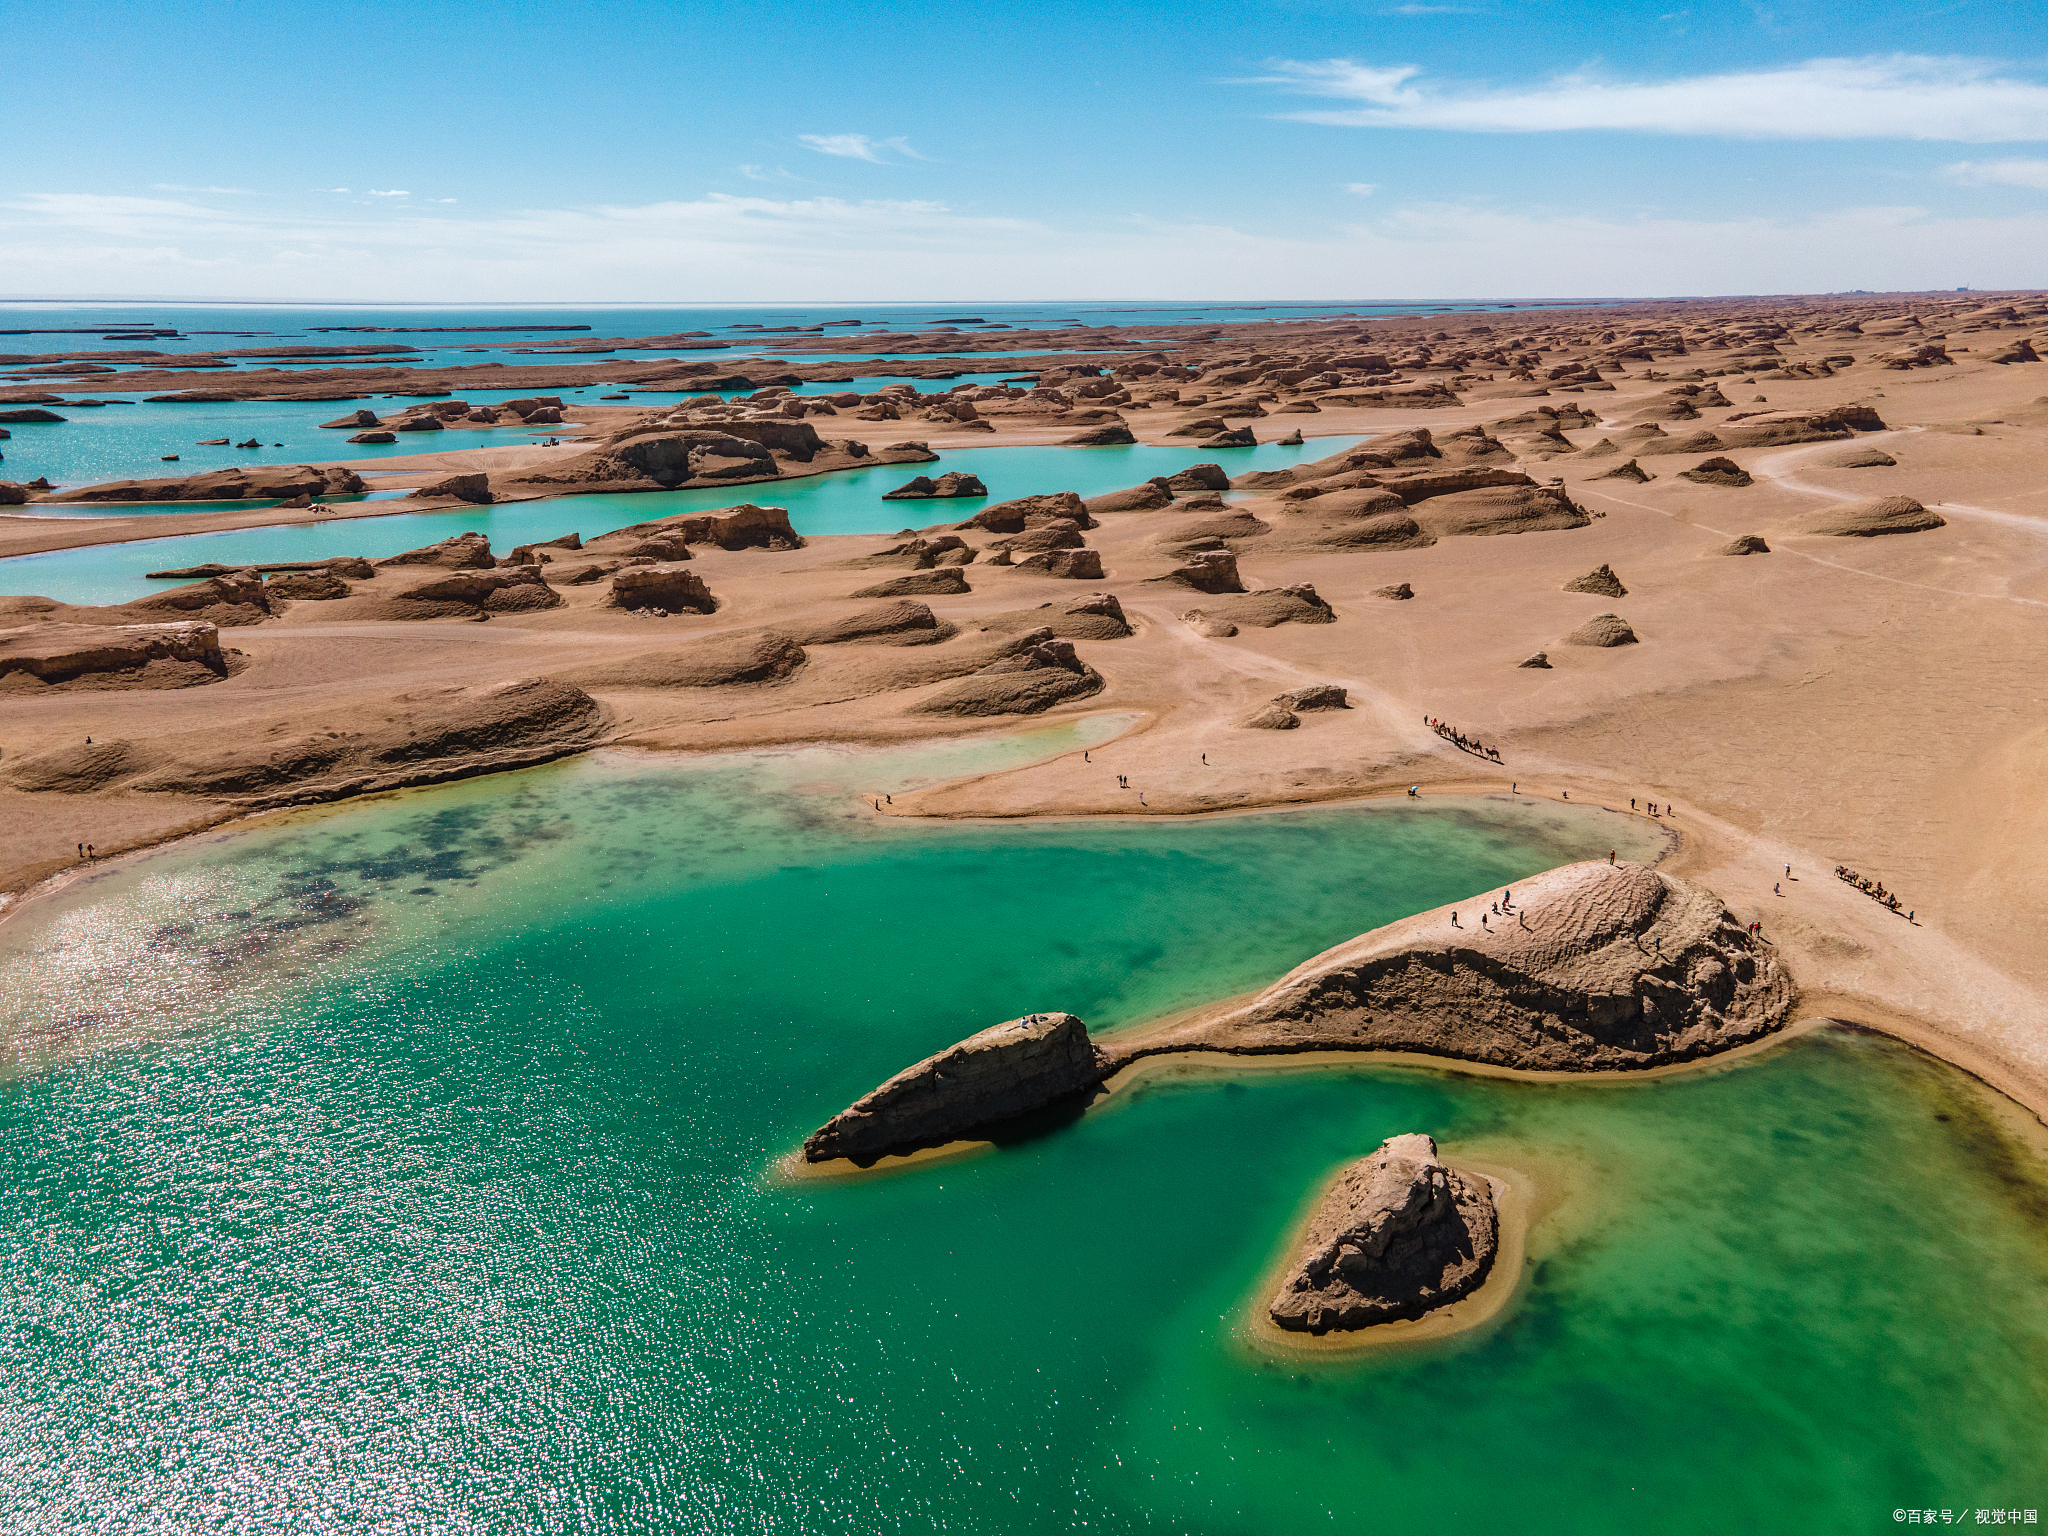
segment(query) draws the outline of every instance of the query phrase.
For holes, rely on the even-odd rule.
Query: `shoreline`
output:
[[[1891,1037],[1971,1077],[2048,1128],[2048,1095],[2020,1069],[1907,1013],[1861,996],[1802,984],[1799,1002],[1785,1025],[1761,1039],[1713,1055],[1638,1070],[1538,1072],[1443,1056],[1378,1050],[1248,1054],[1199,1050],[1143,1057],[1108,1075],[1087,1114],[1172,1071],[1241,1073],[1393,1067],[1535,1082],[1625,1084],[1740,1063],[1802,1033],[1834,1024]],[[238,812],[176,829],[45,877],[17,893],[0,893],[0,930],[83,880],[130,865],[194,839],[274,818],[338,813],[352,806],[439,786],[429,781],[312,803]],[[996,814],[869,812],[876,820],[998,825],[1009,822],[1096,822],[1166,816],[1203,820],[1314,809],[1366,808],[1409,799],[1403,786],[1389,785],[1378,789],[1207,810]],[[886,741],[825,738],[693,751],[606,741],[541,762],[485,769],[462,778],[494,777],[551,767],[603,752],[695,763],[754,752],[842,747],[850,752],[1017,735],[1014,721],[979,731],[947,731]],[[926,1149],[865,1168],[807,1164],[794,1178],[857,1178],[993,1150],[995,1143],[972,1140]],[[1105,1044],[1134,1044],[1172,1025],[1224,1011],[1255,996],[1256,989],[1108,1031]],[[1569,801],[1507,795],[1478,781],[1437,786],[1418,798],[1498,799],[1525,809],[1541,805],[1633,815],[1595,800]],[[1693,842],[1672,820],[1640,816],[1658,826],[1668,845],[1653,863],[1686,874],[1686,865],[1704,862]],[[945,779],[933,787],[954,787],[1035,767],[1072,755],[1071,749],[1023,764]],[[1089,748],[1092,752],[1143,733],[1153,721],[1142,715],[1124,731]],[[1100,716],[1099,710],[1044,720],[1045,725],[1073,723]]]

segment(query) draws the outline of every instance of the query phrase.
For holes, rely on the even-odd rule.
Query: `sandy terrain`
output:
[[[280,601],[276,615],[219,631],[241,658],[218,680],[178,687],[0,686],[0,889],[20,893],[75,866],[75,843],[131,849],[248,811],[262,796],[106,784],[26,789],[9,776],[21,763],[93,738],[151,744],[173,760],[194,736],[254,753],[280,737],[368,731],[437,693],[545,676],[585,690],[600,706],[586,741],[683,752],[801,741],[885,741],[1016,726],[1018,714],[926,713],[965,690],[1002,702],[1020,678],[1099,676],[1101,689],[1053,704],[1050,716],[1131,710],[1139,724],[1094,752],[899,796],[884,813],[910,816],[1173,815],[1406,792],[1494,792],[1658,811],[1685,840],[1671,868],[1708,886],[1775,943],[1814,1009],[1900,1033],[2048,1110],[2048,949],[2037,887],[2048,837],[2048,365],[1996,359],[2048,344],[2048,306],[2032,295],[1933,295],[1432,317],[1425,321],[1246,326],[1124,362],[1113,377],[1043,375],[1044,387],[1112,386],[1037,414],[983,402],[993,433],[933,420],[810,420],[822,436],[956,448],[1062,440],[1106,410],[1147,443],[1212,416],[1258,436],[1431,433],[1438,455],[1355,469],[1339,490],[1289,501],[1289,484],[1234,488],[1228,504],[1100,513],[1079,535],[1101,560],[1099,580],[993,563],[1001,534],[966,528],[965,591],[917,594],[935,626],[846,640],[846,621],[886,602],[849,594],[929,567],[858,563],[904,542],[886,537],[813,538],[801,549],[687,547],[717,611],[656,616],[610,606],[611,581],[567,582],[599,554],[559,551],[545,568],[560,607],[407,620],[400,592],[429,572],[387,568],[340,601]],[[1230,600],[1157,580],[1184,565],[1191,529],[1250,512],[1214,535],[1253,592],[1310,585],[1336,621],[1203,631],[1180,615]],[[1408,475],[1476,466],[1558,481],[1583,525],[1460,534],[1447,510],[1494,491],[1418,495]],[[437,451],[377,472],[488,470],[493,483],[632,433],[666,412],[578,406],[565,447]],[[0,518],[0,554],[135,535],[131,518],[102,522]],[[1816,530],[1898,496],[1936,512],[1941,526],[1865,538]],[[1434,542],[1331,543],[1406,485],[1406,513]],[[1348,690],[1349,708],[1300,711],[1291,730],[1239,723],[1280,694],[1326,682]],[[763,680],[716,685],[766,629],[796,642],[804,657]],[[1100,591],[1115,594],[1135,633],[1095,639],[1063,609]],[[255,509],[148,520],[152,535],[291,519]],[[1018,659],[1024,624],[1042,621],[1072,641],[1074,661]],[[1346,403],[1364,392],[1438,382],[1452,393],[1433,406]],[[1853,405],[1863,426],[1799,442],[1799,420]],[[1565,638],[1611,612],[1638,642],[1595,648]],[[1901,894],[1897,914],[1833,876],[1841,864]],[[1710,456],[1734,460],[1748,485],[1680,479]],[[1605,564],[1626,596],[1562,590]],[[904,524],[941,525],[951,503],[903,502]],[[1499,751],[1498,763],[1446,742],[1432,717]],[[732,502],[774,503],[773,481],[734,485]],[[1894,464],[1836,468],[1845,453],[1876,449]],[[80,620],[14,608],[0,626]],[[1740,535],[1761,535],[1768,554],[1721,554]],[[713,637],[742,637],[716,653],[670,654]],[[1227,405],[1260,395],[1261,416],[1233,418]],[[560,530],[595,534],[564,500]],[[1158,382],[1166,356],[1196,376]],[[1661,452],[1703,430],[1718,443]],[[1546,436],[1532,412],[1568,412]],[[1610,477],[1630,457],[1649,480]],[[1481,425],[1499,446],[1452,435]]]

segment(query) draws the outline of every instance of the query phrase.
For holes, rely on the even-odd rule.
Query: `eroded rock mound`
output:
[[[959,565],[947,565],[919,571],[856,590],[850,596],[856,598],[883,598],[930,595],[958,595],[972,591]]]
[[[982,1127],[1029,1112],[1094,1087],[1102,1079],[1102,1061],[1081,1020],[1066,1012],[1029,1015],[982,1031],[892,1077],[820,1127],[804,1142],[803,1155],[810,1163],[838,1159],[871,1160],[891,1150],[956,1141]]]
[[[1873,499],[1828,510],[1809,519],[1802,530],[1809,533],[1843,537],[1872,537],[1927,531],[1945,526],[1945,519],[1910,497],[1894,496]]]
[[[1797,995],[1773,948],[1752,936],[1710,890],[1639,864],[1590,862],[1554,869],[1512,888],[1512,910],[1481,924],[1487,898],[1459,904],[1456,927],[1447,908],[1419,914],[1340,945],[1298,968],[1247,1005],[1173,1027],[1121,1053],[1118,1065],[1149,1055],[1194,1050],[1265,1055],[1327,1049],[1409,1051],[1529,1070],[1609,1070],[1642,1068],[1708,1056],[1771,1033],[1783,1023]]]
[[[1825,456],[1815,461],[1817,467],[1842,469],[1880,467],[1896,467],[1897,461],[1892,456],[1875,447],[1860,447]]]
[[[465,532],[431,545],[418,548],[376,561],[378,567],[393,567],[417,565],[439,566],[451,569],[486,569],[495,566],[496,561],[491,551],[488,536],[480,532]]]
[[[420,499],[454,499],[473,504],[485,504],[494,501],[494,496],[489,488],[487,475],[479,472],[453,474],[422,488],[414,494]]]
[[[1616,614],[1600,614],[1565,636],[1565,642],[1572,645],[1600,648],[1608,648],[1639,643],[1631,627]]]
[[[1594,570],[1565,583],[1561,590],[1574,593],[1580,593],[1615,598],[1627,596],[1627,590],[1613,572],[1610,565],[1604,564]]]
[[[193,621],[162,624],[109,626],[50,623],[0,631],[0,692],[42,692],[50,689],[173,688],[212,682],[228,674],[227,660],[220,646],[218,627],[211,622]]]
[[[1477,1290],[1490,1271],[1497,1249],[1498,1219],[1492,1189],[1485,1179],[1443,1164],[1433,1139],[1421,1133],[1389,1137],[1376,1152],[1339,1173],[1310,1221],[1301,1252],[1269,1304],[1268,1315],[1279,1328],[1318,1335],[1422,1316]]]
[[[1752,534],[1739,536],[1722,547],[1717,553],[1724,556],[1741,556],[1771,553],[1770,549],[1764,537]]]
[[[768,630],[750,633],[709,637],[688,644],[560,672],[559,680],[585,687],[724,687],[779,682],[800,670],[807,658],[803,648],[784,634]]]
[[[1246,589],[1238,569],[1236,556],[1227,549],[1194,552],[1187,557],[1186,563],[1163,576],[1150,578],[1147,584],[1170,584],[1213,595],[1245,593]]]
[[[657,609],[670,613],[713,613],[719,605],[699,575],[682,563],[668,562],[622,569],[613,574],[607,604],[614,607],[638,610]]]
[[[1095,593],[1060,604],[1048,603],[1035,608],[994,615],[980,621],[981,630],[996,633],[1045,628],[1059,638],[1077,640],[1104,640],[1125,638],[1134,633],[1119,601],[1112,593]]]
[[[1091,696],[1104,688],[1102,676],[1079,658],[1071,642],[1047,636],[1026,649],[1007,655],[913,706],[910,713],[962,717],[1041,713],[1061,703]]]
[[[1726,457],[1718,456],[1704,460],[1693,468],[1680,473],[1678,478],[1694,483],[1734,488],[1748,487],[1754,483],[1753,478],[1734,461]]]
[[[1134,487],[1087,499],[1084,503],[1085,509],[1092,514],[1155,510],[1171,506],[1174,497],[1162,478]]]
[[[1277,696],[1274,702],[1294,711],[1306,713],[1319,711],[1342,710],[1348,708],[1348,692],[1343,686],[1334,684],[1317,684],[1303,687]]]
[[[615,530],[590,541],[587,548],[596,553],[627,553],[650,539],[664,539],[683,544],[712,544],[727,550],[755,548],[779,551],[803,548],[804,540],[792,529],[787,509],[746,503],[722,510],[676,515]]]
[[[790,632],[799,643],[805,646],[844,643],[925,644],[943,640],[955,632],[951,624],[942,625],[927,605],[904,598]]]
[[[151,502],[271,499],[359,494],[368,488],[358,475],[344,467],[282,466],[271,465],[228,468],[185,477],[119,481],[81,487],[62,492],[48,499],[64,502]]]
[[[883,500],[926,499],[938,499],[987,496],[988,492],[982,481],[974,475],[954,472],[949,472],[935,479],[924,475],[917,476],[896,489],[883,495]]]
[[[1238,723],[1240,728],[1255,729],[1288,730],[1299,728],[1300,722],[1299,717],[1282,703],[1272,702],[1260,707],[1240,719]]]
[[[114,788],[225,799],[250,809],[327,800],[543,762],[594,745],[605,724],[602,708],[581,689],[555,679],[534,677],[492,686],[433,690],[392,699],[388,714],[362,716],[375,724],[361,731],[306,730],[303,719],[252,720],[238,732],[198,731],[159,737],[145,744],[122,741],[53,750],[8,766],[5,777],[19,789],[67,792]]]
[[[958,529],[980,528],[990,532],[1020,534],[1030,527],[1036,527],[1055,520],[1069,520],[1078,528],[1091,528],[1096,525],[1077,492],[1062,492],[1025,497],[984,508],[973,517],[957,525]]]
[[[1236,626],[1271,628],[1287,622],[1322,624],[1334,622],[1337,617],[1330,605],[1317,594],[1311,585],[1264,589],[1235,596],[1226,596],[1182,615],[1183,619],[1200,630],[1203,625],[1228,626],[1224,633],[1236,633]]]

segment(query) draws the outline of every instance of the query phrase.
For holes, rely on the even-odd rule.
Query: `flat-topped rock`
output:
[[[1032,1014],[985,1029],[897,1074],[824,1124],[804,1142],[806,1161],[874,1157],[895,1148],[957,1140],[976,1128],[1044,1107],[1057,1099],[1094,1086],[1102,1077],[1102,1062],[1081,1020],[1068,1013]]]
[[[228,674],[216,624],[200,620],[158,624],[98,625],[47,623],[0,631],[0,691],[35,691],[64,687],[180,687],[214,681]]]
[[[1734,918],[1714,893],[1689,881],[1639,864],[1595,861],[1555,869],[1512,887],[1512,911],[1495,916],[1485,896],[1408,918],[1333,948],[1291,972],[1248,1004],[1179,1025],[1118,1052],[1118,1065],[1150,1055],[1200,1050],[1241,1054],[1282,1054],[1316,1050],[1405,1051],[1529,1070],[1629,1070],[1706,1057],[1767,1035],[1784,1023],[1797,991],[1773,949]]]
[[[1468,1295],[1484,1282],[1497,1252],[1498,1220],[1492,1190],[1484,1179],[1463,1173],[1441,1162],[1434,1139],[1421,1133],[1389,1137],[1375,1153],[1347,1167],[1334,1181],[1309,1224],[1301,1252],[1268,1305],[1268,1316],[1281,1329],[1320,1335],[1333,1330],[1350,1331],[1396,1320],[1417,1318]]]

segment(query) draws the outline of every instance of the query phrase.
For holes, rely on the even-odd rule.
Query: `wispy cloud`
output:
[[[1378,184],[1353,182],[1345,184],[1345,190],[1352,194],[1362,196],[1371,196],[1379,190]]]
[[[375,197],[407,197],[411,195],[409,191],[401,189],[386,190],[368,189],[368,195]]]
[[[1362,64],[1346,59],[1276,62],[1276,74],[1243,83],[1279,85],[1304,93],[1359,103],[1353,107],[1286,114],[1298,120],[1337,126],[1501,133],[1608,130],[1747,138],[1828,139],[1889,139],[1988,142],[2048,139],[2048,86],[2000,74],[1984,61],[1900,55],[1880,58],[1814,60],[1785,68],[1634,82],[1578,74],[1559,77],[1534,87],[1463,87],[1422,81],[1420,66]]]
[[[153,183],[152,190],[194,194],[239,195],[253,195],[253,189],[234,187],[210,186],[198,186],[163,183]]]
[[[809,135],[798,135],[800,142],[810,149],[829,156],[857,159],[877,164],[890,164],[892,155],[915,160],[926,159],[913,149],[904,137],[876,140],[861,134]]]
[[[798,177],[780,165],[771,170],[760,165],[742,164],[735,168],[743,177],[751,181],[774,184],[807,184],[805,178]]]
[[[2003,185],[2048,190],[2048,160],[2013,158],[1984,162],[1960,162],[1944,167],[1945,174],[1961,182],[1971,185]]]
[[[938,202],[723,195],[644,205],[528,209],[497,216],[341,203],[326,218],[239,201],[232,211],[175,200],[49,192],[0,200],[0,268],[8,295],[178,295],[375,301],[826,300],[893,303],[908,295],[953,302],[1060,292],[1082,299],[1128,294],[1138,281],[1164,299],[1253,290],[1279,300],[1361,291],[1418,298],[1577,294],[1636,295],[2021,286],[2038,281],[2039,252],[2048,248],[2048,212],[1976,218],[1934,216],[1919,208],[1843,208],[1794,219],[1572,218],[1456,205],[1400,206],[1314,234],[1257,231],[1219,223],[1122,219],[1110,227],[963,213]]]

